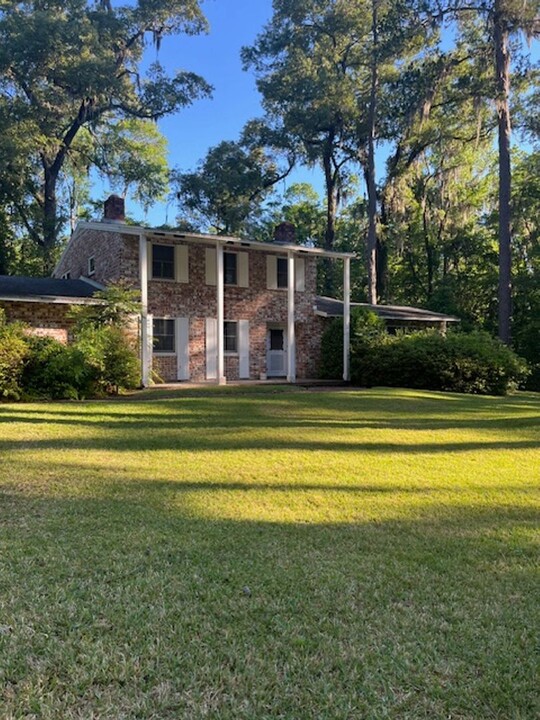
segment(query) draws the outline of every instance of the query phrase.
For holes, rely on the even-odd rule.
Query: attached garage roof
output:
[[[80,304],[92,301],[94,295],[100,288],[93,284],[81,279],[67,279],[41,278],[21,276],[10,276],[0,275],[0,300],[6,300],[32,302],[48,302]]]
[[[433,323],[438,322],[460,322],[459,318],[415,307],[391,305],[374,305],[366,303],[351,303],[351,308],[360,307],[373,312],[386,321],[396,321]],[[323,317],[343,317],[343,301],[322,296],[316,297],[315,313]]]

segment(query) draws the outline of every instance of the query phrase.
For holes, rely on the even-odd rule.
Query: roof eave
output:
[[[103,300],[91,297],[73,297],[59,296],[37,295],[0,295],[0,301],[11,302],[32,302],[37,303],[60,304],[78,305],[91,304],[103,304]]]
[[[235,245],[246,247],[251,247],[279,254],[287,252],[340,259],[356,259],[356,255],[352,253],[329,251],[317,248],[312,248],[296,245],[280,245],[244,239],[233,236],[221,236],[205,234],[173,232],[139,226],[134,226],[96,221],[86,221],[78,223],[70,242],[75,238],[78,233],[83,230],[103,230],[128,235],[154,237],[175,239],[212,244]]]

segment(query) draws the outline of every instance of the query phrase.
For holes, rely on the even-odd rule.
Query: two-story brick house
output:
[[[263,243],[236,238],[164,231],[127,225],[124,221],[123,199],[113,196],[106,202],[104,221],[79,223],[54,272],[54,278],[77,279],[83,276],[103,285],[124,282],[140,290],[142,311],[140,321],[143,384],[149,384],[154,376],[166,381],[187,380],[196,381],[212,380],[222,383],[228,380],[285,377],[290,381],[317,377],[324,320],[316,313],[316,261],[320,256],[343,262],[345,295],[344,299],[345,335],[344,343],[345,379],[349,377],[348,362],[350,290],[349,271],[351,255],[294,245],[294,227],[286,223],[278,227],[274,243]]]

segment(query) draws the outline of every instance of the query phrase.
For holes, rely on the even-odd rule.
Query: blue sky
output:
[[[201,5],[211,27],[207,35],[191,36],[182,35],[165,38],[158,53],[154,47],[148,49],[144,62],[152,63],[157,57],[169,72],[181,69],[191,70],[203,76],[214,88],[212,99],[198,101],[188,108],[159,122],[159,127],[168,140],[170,166],[188,170],[193,169],[211,147],[223,140],[236,140],[247,120],[262,115],[260,100],[252,73],[243,71],[240,59],[241,48],[252,43],[272,14],[272,0],[207,0]],[[144,217],[144,222],[152,226],[174,221],[177,211],[174,204],[157,203]],[[287,179],[287,183],[303,181],[312,183],[320,193],[324,189],[320,171],[316,169],[299,168]],[[127,211],[142,220],[143,210],[129,203]],[[532,53],[537,60],[540,56],[539,43],[535,43]],[[109,189],[98,182],[96,189],[105,194]],[[383,170],[384,159],[379,155],[379,171]]]
[[[159,128],[168,140],[170,165],[185,170],[193,169],[211,147],[223,140],[236,140],[246,121],[263,114],[253,75],[242,70],[240,51],[243,46],[251,44],[264,25],[272,15],[272,0],[209,0],[201,5],[210,25],[210,32],[206,35],[169,37],[164,39],[157,57],[170,73],[181,68],[201,74],[214,88],[212,99],[200,101],[174,115],[159,121]],[[176,206],[157,203],[143,219],[148,225],[158,225],[166,221],[173,222],[176,215]],[[318,170],[298,169],[288,182],[307,181],[322,189],[322,179]],[[145,59],[149,63],[156,59],[156,49],[150,48]],[[144,212],[132,206],[127,211],[140,218]]]

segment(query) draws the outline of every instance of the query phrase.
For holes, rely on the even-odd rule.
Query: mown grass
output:
[[[393,390],[345,392],[252,391],[179,392],[160,402],[150,393],[145,400],[0,406],[0,718],[62,719],[177,718],[224,720],[386,718],[537,718],[540,713],[538,698],[539,641],[538,512],[540,397],[529,393],[500,399]]]

